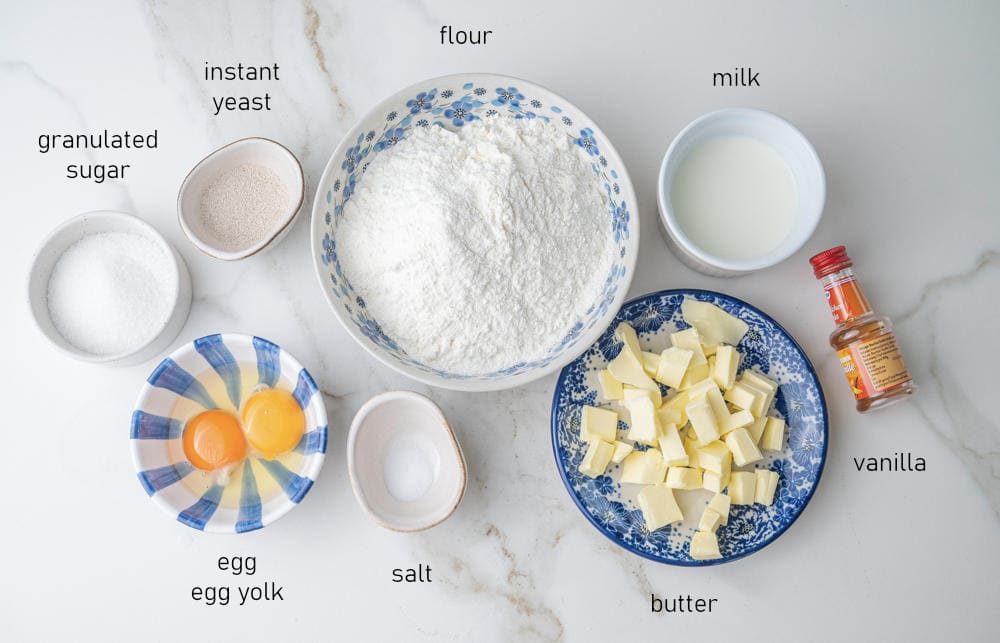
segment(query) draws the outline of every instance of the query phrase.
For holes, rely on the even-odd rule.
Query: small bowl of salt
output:
[[[304,199],[304,178],[300,163],[288,149],[273,140],[255,137],[238,140],[220,148],[203,159],[188,173],[179,190],[177,206],[180,227],[191,242],[202,252],[218,259],[233,261],[249,257],[280,241],[290,230]]]
[[[36,254],[29,274],[28,293],[29,305],[38,328],[58,349],[81,361],[114,365],[138,364],[162,353],[176,337],[184,325],[190,309],[192,294],[189,272],[183,260],[170,243],[151,226],[135,216],[116,211],[96,211],[82,214],[57,227],[42,243]]]
[[[400,532],[417,532],[436,526],[452,515],[463,498],[467,482],[466,462],[454,432],[440,408],[427,397],[411,391],[392,391],[377,395],[365,403],[356,414],[349,431],[347,460],[350,479],[358,502],[373,521],[387,529]]]

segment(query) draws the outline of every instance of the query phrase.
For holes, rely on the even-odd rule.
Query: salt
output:
[[[289,189],[276,172],[266,167],[253,164],[241,164],[223,173],[205,189],[200,200],[201,221],[205,230],[221,250],[236,251],[244,250],[265,241],[289,211]]]
[[[436,453],[433,448],[410,437],[398,437],[387,445],[383,458],[383,478],[388,492],[396,499],[403,502],[413,502],[423,497],[433,484],[438,466]]]
[[[115,355],[134,351],[155,338],[171,314],[173,302],[173,265],[164,249],[153,241],[138,234],[123,232],[106,232],[86,236],[69,247],[58,259],[49,278],[47,293],[49,315],[53,324],[62,337],[79,350],[96,355]]]

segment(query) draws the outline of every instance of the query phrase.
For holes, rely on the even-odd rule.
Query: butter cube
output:
[[[736,376],[741,356],[739,352],[733,347],[728,345],[720,345],[717,350],[716,355],[716,359],[713,372],[713,378],[718,386],[723,390],[727,390],[735,384]]]
[[[749,410],[753,413],[755,417],[762,417],[767,415],[773,400],[773,393],[763,392],[763,394],[755,399],[753,406]]]
[[[692,351],[693,355],[689,366],[695,366],[707,364],[707,359],[701,346],[699,335],[697,330],[693,327],[677,332],[671,333],[670,337],[672,346],[686,349]]]
[[[719,344],[707,344],[703,342],[702,347],[704,354],[709,358],[716,355]]]
[[[733,431],[726,435],[725,442],[729,449],[732,453],[733,461],[737,466],[743,466],[761,460],[763,456],[745,428],[741,428]]]
[[[621,441],[616,440],[613,445],[615,447],[611,457],[611,462],[618,464],[622,462],[628,454],[629,454],[635,449],[631,444]]]
[[[636,387],[629,384],[623,384],[623,394],[622,398],[623,402],[627,404],[630,401],[642,397],[648,397],[648,390]]]
[[[726,469],[721,475],[706,470],[703,474],[702,488],[715,493],[721,493],[728,485],[730,477],[730,470]]]
[[[601,369],[598,374],[598,381],[604,399],[609,401],[623,399],[623,384],[615,378],[607,369]]]
[[[681,305],[682,314],[686,322],[697,328],[702,341],[707,344],[727,344],[737,346],[750,327],[745,322],[725,311],[721,308],[709,302],[700,301],[686,296]]]
[[[732,458],[732,454],[725,444],[717,440],[697,448],[699,467],[723,477],[731,470]]]
[[[675,388],[679,388],[693,356],[693,351],[687,349],[673,346],[661,352],[659,365],[654,377],[658,381],[670,387]]]
[[[636,332],[632,326],[625,322],[619,323],[614,332],[615,338],[624,344],[623,350],[626,350],[638,359],[641,359],[641,351]]]
[[[762,436],[764,432],[768,418],[766,415],[759,418],[755,418],[753,423],[747,427],[746,427],[751,437],[755,443],[760,444]]]
[[[756,420],[750,411],[746,410],[741,410],[736,413],[729,415],[725,420],[720,423],[720,433],[724,436],[735,429],[742,428],[747,428],[754,424]]]
[[[666,475],[667,467],[659,450],[655,449],[650,449],[643,451],[636,450],[626,456],[622,464],[621,482],[635,484],[653,484],[662,483]]]
[[[690,554],[693,560],[708,560],[721,558],[717,537],[715,533],[710,531],[697,531],[692,538],[690,546]]]
[[[773,504],[774,497],[779,477],[777,472],[764,469],[755,469],[755,502],[769,506]]]
[[[679,411],[683,411],[687,404],[691,401],[689,395],[683,391],[675,391],[666,398],[664,399],[663,406],[665,408],[671,408]]]
[[[658,440],[658,444],[666,464],[670,467],[687,466],[689,463],[689,458],[675,424],[669,423],[667,424],[661,424],[661,430]]]
[[[701,400],[690,403],[685,409],[686,413],[698,439],[701,444],[706,444],[720,438],[716,418],[709,402],[703,398]]]
[[[661,407],[656,410],[656,415],[661,427],[665,426],[669,424],[681,425],[682,411],[671,408]]]
[[[760,443],[761,448],[773,451],[781,451],[784,447],[784,433],[785,423],[783,419],[775,417],[767,417]]]
[[[755,499],[755,472],[733,471],[731,476],[728,488],[731,503],[735,505],[749,505],[754,503]]]
[[[720,524],[724,525],[728,524],[728,518],[730,511],[731,501],[730,496],[722,493],[717,493],[708,504],[708,508],[717,512],[720,516]]]
[[[605,471],[614,451],[614,447],[609,443],[602,440],[593,440],[589,445],[586,453],[579,467],[579,471],[585,475],[593,478],[602,475]]]
[[[778,387],[778,383],[756,371],[747,369],[742,375],[741,380],[761,390],[771,393],[775,393]]]
[[[692,439],[684,438],[683,443],[685,451],[688,457],[688,461],[687,466],[695,468],[701,468],[699,459],[700,457],[699,449],[697,439]]]
[[[581,413],[580,436],[583,441],[603,440],[610,443],[616,441],[617,433],[618,413],[607,409],[590,406],[583,406]]]
[[[690,490],[702,488],[702,475],[701,470],[688,467],[673,466],[668,468],[666,476],[666,486],[676,489]]]
[[[659,368],[660,356],[659,354],[650,352],[643,351],[641,356],[643,367],[647,375],[651,377],[655,376]]]
[[[759,403],[759,408],[751,409],[758,417],[766,414],[770,408],[778,388],[778,384],[774,381],[753,370],[746,370],[741,377],[742,382],[764,392],[766,397]]]
[[[715,533],[721,522],[721,515],[709,506],[704,511],[700,519],[698,529],[700,531]]]
[[[712,384],[711,388],[707,391],[705,397],[711,406],[721,433],[724,425],[730,418],[730,413],[722,394],[713,381],[709,380]]]
[[[681,390],[685,390],[700,382],[710,377],[710,370],[707,362],[702,364],[689,366],[678,388]]]
[[[607,369],[614,378],[625,384],[648,390],[659,390],[657,385],[646,373],[641,362],[641,358],[635,355],[625,346],[614,359],[608,364]]]
[[[662,397],[659,389],[653,390],[639,388],[629,385],[623,385],[623,401],[625,406],[628,407],[632,401],[644,397],[648,397],[653,404],[654,408],[658,408],[662,403]]]
[[[637,495],[637,502],[643,515],[647,531],[654,531],[672,523],[682,521],[683,515],[674,497],[671,489],[661,484],[655,484],[643,488]]]
[[[631,422],[627,437],[631,440],[652,446],[657,444],[660,428],[653,403],[647,396],[631,401],[628,406],[631,417]]]
[[[702,380],[690,386],[686,391],[690,401],[696,401],[702,397],[706,397],[710,390],[719,390],[713,379],[709,377]]]
[[[763,404],[766,397],[766,393],[749,384],[741,381],[736,383],[733,387],[727,390],[724,399],[742,410],[749,410],[755,417],[759,417],[763,413],[755,413],[753,409],[759,409]]]

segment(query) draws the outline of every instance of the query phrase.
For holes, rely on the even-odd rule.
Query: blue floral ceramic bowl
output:
[[[749,555],[774,541],[797,519],[813,495],[824,467],[828,440],[828,420],[823,392],[811,363],[794,339],[768,315],[736,298],[714,292],[698,290],[668,290],[648,294],[626,302],[610,326],[587,351],[563,369],[556,386],[551,417],[551,428],[554,454],[561,477],[578,508],[599,531],[626,550],[658,562],[685,566],[708,565],[731,561]],[[648,533],[635,499],[640,485],[619,484],[620,465],[611,465],[606,474],[594,479],[577,471],[587,446],[578,438],[581,406],[601,403],[596,375],[622,348],[613,335],[614,327],[623,320],[634,326],[645,349],[659,351],[669,346],[669,333],[688,326],[681,317],[681,303],[685,296],[713,303],[746,322],[751,327],[738,348],[745,355],[740,370],[751,367],[779,382],[775,408],[789,426],[786,450],[780,453],[765,452],[765,460],[756,465],[778,471],[780,477],[773,505],[732,506],[728,525],[719,528],[718,536],[722,559],[696,562],[688,555],[689,544],[703,509],[714,494],[706,491],[685,491],[675,494],[686,519],[681,523]]]
[[[198,530],[219,533],[240,533],[262,528],[284,515],[299,503],[310,490],[323,463],[327,441],[327,417],[322,397],[311,376],[297,361],[277,345],[259,337],[231,334],[205,336],[179,348],[156,367],[141,390],[131,421],[131,451],[140,483],[157,505],[180,522]],[[269,460],[250,450],[242,464],[235,465],[225,482],[206,472],[193,467],[184,455],[181,436],[188,419],[206,410],[220,408],[236,413],[258,385],[289,391],[305,414],[306,430],[296,449]]]
[[[323,293],[347,332],[362,346],[382,362],[419,381],[451,389],[483,391],[510,388],[539,378],[560,368],[589,346],[601,333],[624,300],[632,276],[638,252],[639,233],[635,193],[622,161],[605,135],[582,111],[556,93],[524,80],[492,74],[461,74],[427,80],[400,91],[378,105],[348,132],[333,155],[318,186],[312,214],[312,248],[314,264]],[[607,195],[607,236],[617,248],[616,259],[605,278],[604,290],[585,318],[578,319],[563,338],[537,359],[510,365],[493,373],[475,376],[435,369],[405,353],[370,314],[341,267],[337,251],[337,231],[344,207],[363,178],[369,163],[382,151],[406,138],[417,127],[442,127],[455,130],[475,120],[497,114],[522,119],[542,119],[564,130],[567,137],[586,151],[591,158],[595,187]]]

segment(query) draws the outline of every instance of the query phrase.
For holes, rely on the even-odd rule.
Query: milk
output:
[[[673,180],[671,194],[672,209],[679,226],[694,245],[720,259],[745,261],[760,258],[777,248],[792,229],[797,203],[795,180],[788,166],[777,152],[767,145],[753,138],[742,136],[721,136],[707,140],[695,147],[681,164]]]

